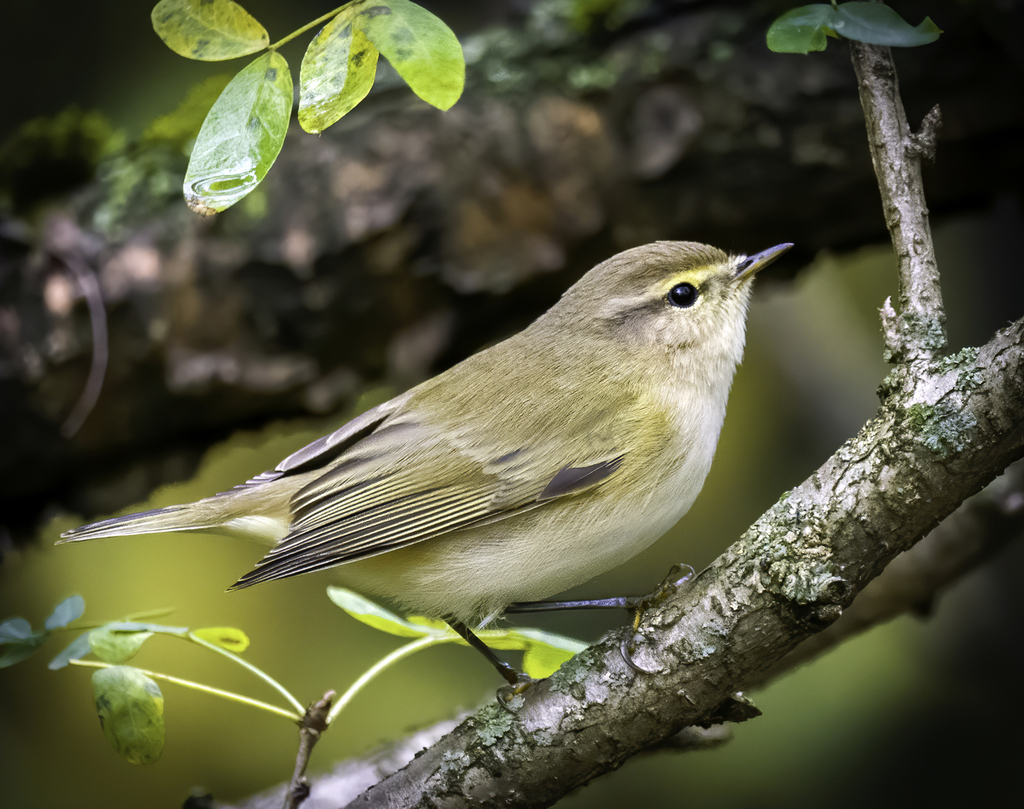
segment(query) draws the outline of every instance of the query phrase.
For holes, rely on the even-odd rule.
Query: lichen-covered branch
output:
[[[938,269],[924,195],[921,164],[923,158],[934,158],[935,134],[942,119],[937,106],[926,117],[918,134],[911,133],[899,94],[897,77],[889,48],[851,41],[851,52],[868,132],[868,140],[887,224],[897,256],[900,287],[898,314],[887,300],[881,312],[890,361],[912,360],[945,351],[944,311]]]
[[[988,559],[1024,531],[1024,462],[1016,462],[982,492],[967,501],[916,545],[893,560],[878,577],[871,581],[839,619],[822,632],[815,634],[780,661],[778,666],[765,673],[763,682],[767,683],[817,657],[854,636],[904,614],[929,615],[934,602],[947,588]]]

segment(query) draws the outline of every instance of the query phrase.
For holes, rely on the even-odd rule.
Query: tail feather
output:
[[[177,505],[113,518],[82,526],[62,533],[58,544],[109,537],[156,533],[174,531],[211,529],[219,524],[219,520],[201,517],[191,505]]]

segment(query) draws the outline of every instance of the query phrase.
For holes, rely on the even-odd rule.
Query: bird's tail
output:
[[[108,537],[156,533],[186,530],[209,530],[219,527],[221,521],[211,514],[204,518],[194,504],[167,507],[113,518],[82,526],[62,533],[58,544]]]

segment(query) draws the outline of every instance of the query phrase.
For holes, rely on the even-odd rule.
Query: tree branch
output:
[[[941,113],[936,105],[925,118],[920,132],[912,135],[899,94],[898,81],[889,48],[851,41],[851,53],[867,128],[870,151],[880,191],[886,221],[897,256],[900,285],[899,315],[894,311],[889,300],[883,305],[882,316],[889,361],[911,360],[943,352],[947,346],[944,324],[945,318],[937,264],[925,200],[921,170],[922,156],[934,160],[936,132],[941,123]]]
[[[778,666],[766,672],[759,687],[804,664],[856,635],[906,613],[929,615],[933,603],[946,588],[989,559],[1024,530],[1024,462],[1016,462],[999,478],[977,495],[968,500],[922,540],[890,563],[879,576],[870,582],[838,620],[823,631],[814,635],[781,660]]]

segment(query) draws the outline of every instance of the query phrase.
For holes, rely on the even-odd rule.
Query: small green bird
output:
[[[658,242],[622,252],[593,268],[528,328],[362,415],[284,459],[277,467],[227,491],[199,501],[110,519],[65,532],[63,541],[183,530],[226,531],[265,540],[273,548],[234,588],[335,567],[344,586],[387,599],[414,613],[446,620],[470,640],[470,627],[498,615],[515,602],[541,600],[621,564],[650,545],[684,515],[700,491],[714,456],[734,372],[744,349],[746,316],[753,276],[793,246],[785,243],[752,256],[730,256],[715,248],[692,242]]]

